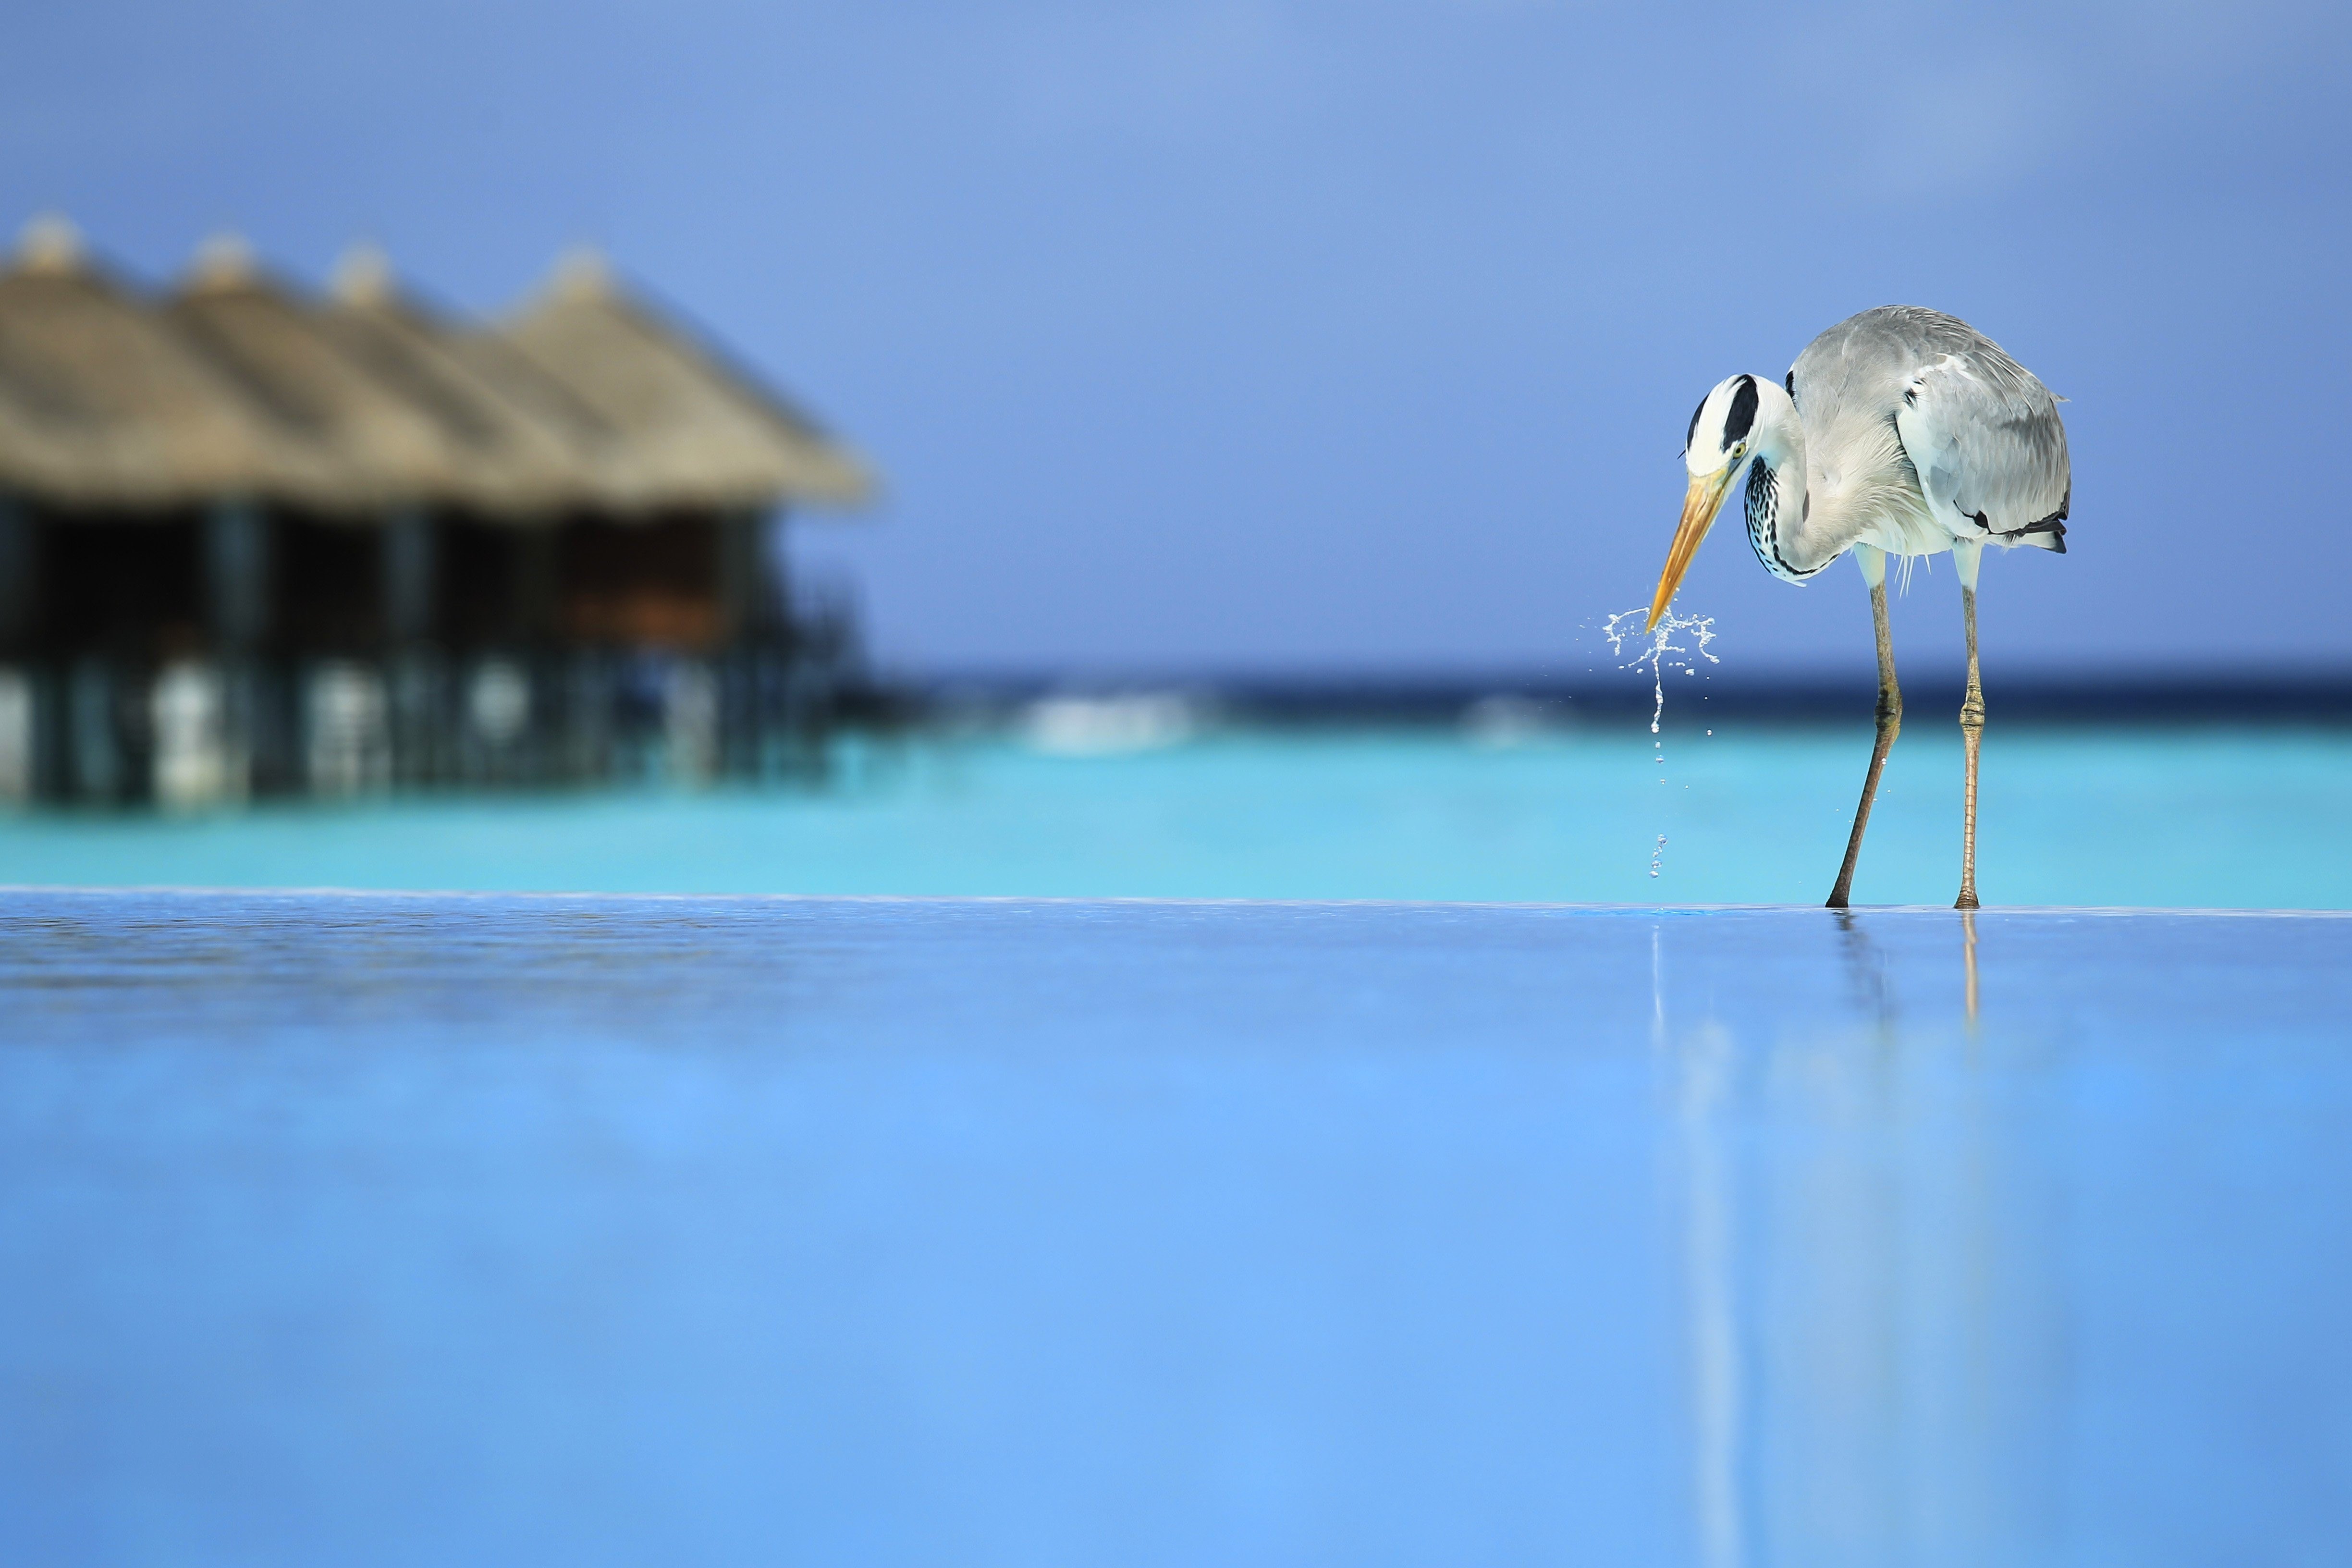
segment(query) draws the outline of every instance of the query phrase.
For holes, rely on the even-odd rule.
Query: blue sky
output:
[[[2352,412],[2350,22],[2326,5],[1597,7],[1496,0],[1098,5],[395,4],[193,5],[101,3],[19,10],[0,68],[0,218],[60,208],[134,271],[166,278],[221,226],[312,278],[361,237],[454,304],[494,310],[526,294],[562,247],[592,241],[871,452],[891,480],[871,518],[802,530],[807,570],[856,580],[883,657],[919,668],[1581,671],[1598,659],[1593,623],[1649,595],[1679,507],[1681,430],[1706,386],[1737,370],[1779,374],[1816,330],[1873,303],[1924,302],[1967,316],[2065,395],[2076,469],[2073,553],[1990,562],[1982,605],[1988,670],[2352,663],[2343,433]],[[1701,555],[1685,603],[1717,616],[1729,668],[1867,664],[1867,606],[1850,569],[1801,591],[1770,580],[1727,529]],[[1942,562],[1895,608],[1907,664],[1949,664],[1958,647],[1955,589]]]

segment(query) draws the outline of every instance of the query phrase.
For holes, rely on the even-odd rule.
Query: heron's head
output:
[[[1664,616],[1697,549],[1713,526],[1735,478],[1755,452],[1759,437],[1759,378],[1748,374],[1730,376],[1711,389],[1695,411],[1686,436],[1684,458],[1690,479],[1680,522],[1651,608],[1648,624],[1653,630]]]

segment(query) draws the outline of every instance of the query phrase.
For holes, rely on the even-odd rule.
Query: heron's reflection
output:
[[[1880,1039],[1892,1039],[1900,1017],[1886,958],[1868,935],[1862,918],[1847,908],[1831,911],[1841,933],[1841,949],[1854,1007],[1874,1018]]]
[[[1979,987],[1977,947],[1976,910],[1963,909],[1958,911],[1963,932],[1964,991],[1966,1017],[1972,1032],[1978,1026],[1979,1012]]]
[[[1856,1007],[1873,1015],[1883,1036],[1891,1034],[1898,1023],[1897,1006],[1885,958],[1867,934],[1863,919],[1848,908],[1831,911],[1841,933],[1843,960]],[[1980,999],[1976,910],[1957,910],[1962,935],[1962,988],[1966,1020],[1972,1032],[1979,1023]]]
[[[1699,1561],[1706,1568],[1734,1568],[1742,1561],[1744,1539],[1739,1479],[1740,1396],[1739,1313],[1736,1289],[1737,1220],[1729,1131],[1736,1057],[1728,1033],[1715,1025],[1695,1031],[1682,1052],[1679,1110],[1687,1188],[1684,1253],[1687,1282],[1693,1453]]]
[[[1754,1562],[1883,1565],[2030,1560],[2049,1545],[2047,1493],[2058,1467],[2055,1247],[2047,1174],[2027,1147],[2027,1123],[1990,1090],[1986,1054],[1960,1047],[1960,1019],[1906,1013],[1898,995],[1949,984],[1948,929],[1916,917],[1841,916],[1834,941],[1855,1009],[1845,1024],[1768,1024],[1743,1037],[1718,1019],[1680,1019],[1662,984],[1660,1020],[1676,1084],[1696,1557],[1709,1568]],[[1973,920],[1962,922],[1970,1014],[1975,1005]]]

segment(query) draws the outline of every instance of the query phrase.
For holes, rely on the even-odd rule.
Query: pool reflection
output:
[[[0,1561],[221,1556],[249,1563],[738,1561],[1135,1564],[1581,1561],[1726,1565],[2328,1562],[2352,1536],[2339,1436],[2352,1377],[2339,1307],[2352,1283],[2352,920],[1985,911],[1139,904],[18,892],[0,934]]]

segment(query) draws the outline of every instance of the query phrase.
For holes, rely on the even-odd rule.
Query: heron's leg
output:
[[[1847,907],[1853,873],[1885,762],[1899,731],[1902,706],[1894,664],[1885,596],[1884,552],[1873,546],[1857,544],[1853,552],[1869,585],[1875,634],[1879,686],[1876,710],[1876,736],[1873,753],[1843,860],[1826,906],[1838,910]]]
[[[1979,683],[1976,621],[1976,591],[1982,545],[1973,542],[1956,542],[1952,551],[1961,584],[1967,657],[1967,683],[1959,721],[1963,734],[1965,768],[1963,858],[1961,886],[1955,907],[1963,910],[1979,908],[1975,874],[1979,758],[1985,712]]]

